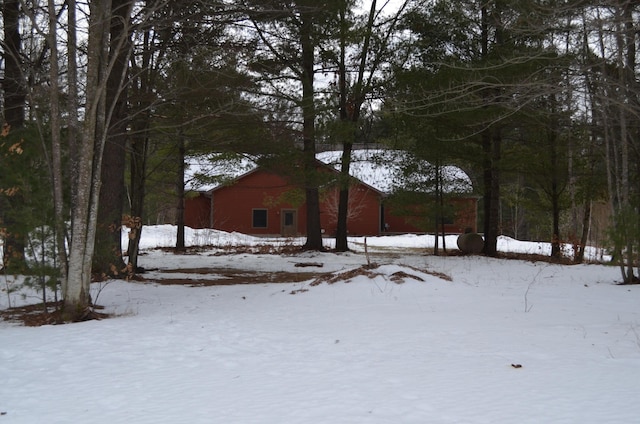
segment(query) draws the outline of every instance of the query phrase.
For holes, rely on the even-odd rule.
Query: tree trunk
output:
[[[489,127],[483,132],[482,137],[484,164],[484,186],[485,214],[484,253],[489,256],[497,256],[497,239],[499,235],[500,223],[500,168],[502,139],[501,129],[488,122]],[[491,21],[494,31],[493,49],[500,49],[505,42],[506,37],[502,14],[506,6],[502,1],[495,1],[491,13],[486,9],[489,2],[482,2],[481,9],[481,20],[482,58],[488,58],[490,51],[490,44],[489,29]],[[492,107],[493,98],[499,98],[499,87],[488,91],[487,107]]]
[[[630,115],[628,119],[629,123],[628,134],[622,139],[623,163],[623,184],[629,207],[636,215],[635,222],[630,223],[629,230],[633,233],[628,235],[627,250],[627,282],[638,282],[638,277],[635,273],[634,265],[637,261],[637,254],[640,247],[639,233],[640,229],[637,216],[640,208],[640,201],[638,200],[637,181],[633,174],[633,165],[637,163],[638,156],[637,147],[637,141],[633,139],[637,136],[637,128],[634,132],[634,123],[640,108],[639,108],[637,76],[635,70],[637,66],[636,59],[637,24],[634,20],[634,8],[636,2],[626,1],[623,6],[623,11],[625,55],[624,77],[623,82],[625,89],[625,100],[628,104],[624,108],[623,114]]]
[[[148,140],[145,129],[142,134],[136,134],[131,140],[130,167],[131,207],[130,205],[130,220],[133,224],[130,229],[131,230],[127,249],[128,265],[130,272],[138,272],[140,268],[138,264],[139,243],[140,243],[144,219],[144,203],[146,188],[146,169]],[[136,132],[140,131],[142,127],[135,126]]]
[[[4,47],[4,78],[2,82],[4,97],[4,122],[12,133],[18,132],[24,127],[26,92],[21,64],[20,0],[4,0],[3,5]],[[14,196],[8,197],[2,196],[4,204],[0,204],[0,223],[7,229],[4,237],[3,260],[4,268],[13,272],[22,272],[26,270],[27,266],[24,253],[26,236],[20,228],[20,220],[15,211],[24,203],[22,191],[18,191]]]
[[[495,128],[492,135],[491,161],[492,165],[491,174],[491,189],[490,220],[489,231],[489,252],[490,256],[496,256],[498,252],[497,247],[497,240],[500,234],[500,191],[501,185],[500,172],[500,168],[502,144],[502,139],[500,129]]]
[[[500,159],[501,143],[501,139],[497,130],[493,131],[488,130],[482,133],[482,140],[484,160],[484,193],[483,197],[484,201],[484,253],[489,256],[497,256],[497,238],[499,234],[499,215],[500,185],[498,164]]]
[[[186,150],[184,136],[180,133],[178,136],[178,157],[177,159],[178,169],[176,181],[176,192],[177,196],[176,215],[177,232],[176,247],[177,251],[185,251],[185,232],[184,211],[185,191],[184,187],[185,173],[185,154]]]
[[[344,252],[348,251],[348,222],[350,171],[350,167],[352,147],[352,142],[346,142],[343,147],[341,166],[340,184],[339,195],[338,212],[336,232],[336,244],[335,249],[339,252]]]
[[[557,125],[553,122],[547,132],[547,136],[550,159],[550,169],[549,169],[551,181],[550,193],[552,210],[552,229],[551,252],[551,257],[557,258],[561,257],[560,227],[560,196],[558,159],[557,132]],[[553,102],[552,111],[556,110],[554,98]]]
[[[57,18],[55,13],[50,13],[49,18],[49,29],[48,40],[51,53],[50,76],[50,101],[51,115],[50,119],[51,135],[51,174],[54,209],[54,229],[56,244],[55,249],[59,265],[61,280],[65,281],[67,274],[67,264],[66,239],[63,190],[62,169],[62,148],[60,114],[59,81],[58,56],[57,23]],[[48,0],[48,6],[51,11],[55,10],[55,4],[54,0]]]
[[[348,132],[343,142],[343,147],[339,183],[339,192],[337,222],[335,238],[335,249],[339,252],[344,252],[348,251],[348,214],[350,170],[352,147],[352,140],[348,139],[349,135]],[[339,101],[339,122],[348,125],[349,121],[347,84],[346,63],[346,11],[344,8],[340,10],[340,58],[338,67]]]
[[[123,82],[127,69],[129,59],[130,47],[129,23],[132,0],[112,0],[113,15],[111,19],[111,45],[116,51],[111,53],[113,64],[107,83],[107,106],[113,107],[104,152],[101,173],[102,184],[100,194],[95,250],[93,261],[93,272],[113,276],[119,276],[125,269],[125,265],[122,255],[121,232],[125,184],[124,180],[126,156],[127,128],[129,124],[128,115],[127,87]]]
[[[307,237],[303,249],[308,250],[323,250],[322,231],[320,219],[320,205],[317,173],[315,131],[315,121],[316,117],[314,91],[314,46],[312,35],[313,28],[312,21],[312,15],[308,10],[300,13],[301,25],[300,31],[302,55],[302,75],[301,79],[303,92],[301,105],[303,117],[303,163],[305,178],[305,190],[307,211],[306,222]]]
[[[435,165],[435,174],[434,201],[434,231],[435,238],[433,255],[438,256],[439,254],[439,241],[441,225],[443,218],[443,211],[441,207],[440,177],[440,170],[439,161]]]
[[[436,190],[438,205],[442,239],[442,250],[445,255],[447,254],[446,242],[445,221],[445,217],[444,186],[444,179],[442,173],[442,167],[439,159],[436,166]]]
[[[348,92],[346,55],[347,49],[347,32],[346,9],[340,9],[340,47],[339,80],[340,102],[340,120],[346,127],[344,129],[346,137],[343,143],[343,149],[341,163],[340,189],[336,233],[336,250],[340,252],[348,251],[348,229],[350,174],[351,157],[353,145],[357,140],[357,125],[360,119],[362,105],[364,101],[365,81],[364,83],[365,74],[368,64],[370,75],[375,73],[380,62],[376,60],[369,64],[368,60],[371,40],[373,34],[377,3],[373,0],[371,3],[361,51],[356,81],[350,96]]]
[[[133,130],[130,139],[130,191],[131,195],[130,214],[130,220],[137,222],[131,230],[127,250],[129,269],[133,272],[139,272],[138,258],[139,246],[144,219],[144,203],[146,191],[147,161],[149,140],[151,91],[152,75],[151,65],[152,53],[151,30],[147,29],[143,36],[143,42],[142,67],[135,66],[135,61],[131,62],[134,68],[130,74],[135,75],[135,82],[132,83],[133,99],[135,120],[131,123]]]
[[[552,189],[553,190],[552,197],[552,232],[551,253],[551,257],[558,258],[561,256],[561,251],[560,228],[560,203],[559,199],[560,195],[557,192],[557,183],[554,182]]]
[[[585,201],[583,216],[582,219],[582,231],[579,244],[575,253],[574,260],[575,263],[582,263],[584,259],[585,250],[588,239],[591,216],[591,200]]]
[[[70,152],[77,152],[79,149],[79,126],[78,107],[79,103],[78,86],[77,43],[76,0],[67,0],[68,8],[67,13],[68,17],[67,21],[68,27],[67,54],[68,71],[67,80],[68,101],[70,105],[76,105],[68,108],[68,143]],[[71,154],[69,160],[69,170],[71,191],[70,195],[71,207],[76,204],[76,197],[78,160],[77,155]]]
[[[21,67],[21,43],[22,41],[20,31],[20,0],[4,0],[3,5],[4,45],[4,78],[2,82],[2,86],[4,94],[4,114],[5,122],[14,130],[20,129],[24,126],[25,118],[25,111],[26,91],[23,73]]]
[[[105,97],[108,57],[107,52],[110,16],[110,0],[95,0],[90,3],[90,18],[87,57],[87,102],[82,134],[82,140],[76,153],[78,160],[78,176],[76,198],[77,202],[72,209],[72,231],[69,252],[69,265],[67,279],[63,282],[64,314],[66,320],[78,320],[87,317],[90,305],[91,261],[93,253],[100,181],[99,171],[101,163],[101,158],[105,137]]]

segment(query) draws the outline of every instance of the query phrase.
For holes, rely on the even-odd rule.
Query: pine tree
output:
[[[3,44],[4,76],[2,81],[3,99],[3,113],[4,121],[2,131],[6,137],[10,135],[14,142],[19,142],[25,122],[25,111],[26,93],[25,78],[23,72],[20,25],[21,16],[19,0],[7,0],[2,3],[4,38]],[[13,192],[11,196],[4,195],[0,197],[0,226],[3,230],[2,238],[4,239],[3,256],[3,266],[12,272],[26,271],[25,250],[26,235],[17,210],[25,201],[22,191],[18,190]],[[6,191],[11,187],[4,187]]]

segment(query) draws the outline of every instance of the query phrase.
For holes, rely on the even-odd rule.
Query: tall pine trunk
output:
[[[500,173],[499,169],[501,157],[502,142],[501,129],[488,122],[488,127],[481,133],[481,141],[483,154],[484,208],[484,253],[489,256],[497,256],[497,239],[499,235],[500,219]],[[491,18],[487,7],[487,3],[483,2],[481,6],[481,53],[483,58],[488,58],[490,50],[489,21],[492,20],[495,33],[494,48],[499,47],[504,42],[503,25],[501,21],[501,15],[504,5],[496,1],[494,5],[494,9]],[[488,92],[486,108],[492,108],[491,97],[497,97],[495,93]]]
[[[12,134],[18,132],[24,127],[25,115],[26,90],[23,72],[21,68],[21,59],[20,8],[20,0],[5,0],[2,5],[4,33],[4,77],[2,81],[2,86],[4,95],[3,104],[5,123]],[[25,245],[26,235],[21,228],[19,216],[17,212],[24,202],[22,191],[18,191],[14,196],[0,196],[0,225],[4,226],[5,230],[3,254],[3,263],[5,268],[13,272],[22,272],[26,270],[27,266],[25,258]]]
[[[147,130],[143,130],[143,132],[135,135],[131,140],[130,167],[130,189],[131,195],[130,214],[132,225],[127,248],[128,264],[130,271],[135,273],[140,269],[138,262],[139,245],[141,240],[144,218],[144,205],[146,181],[146,169],[148,142]],[[141,129],[142,127],[133,126],[134,128]]]
[[[500,192],[500,183],[499,166],[501,147],[501,138],[499,132],[487,130],[482,135],[482,142],[484,162],[483,180],[484,184],[484,253],[489,256],[497,256],[497,239],[499,235]]]
[[[142,66],[134,68],[131,73],[136,76],[132,85],[132,101],[134,112],[131,113],[136,116],[131,125],[133,129],[130,139],[130,191],[131,195],[130,214],[132,220],[135,224],[130,234],[127,250],[129,268],[134,272],[139,271],[138,255],[144,219],[144,202],[146,190],[147,162],[151,113],[151,100],[152,71],[151,67],[152,53],[151,30],[147,28],[143,35],[143,41]]]
[[[176,251],[183,251],[185,248],[185,189],[184,183],[185,179],[185,155],[186,149],[184,137],[181,130],[178,136],[178,157],[177,159],[178,169],[176,181],[176,192],[177,196],[176,215],[177,230],[176,243]]]
[[[348,249],[348,214],[350,171],[352,147],[352,140],[349,138],[350,134],[347,130],[343,143],[343,147],[339,183],[339,192],[337,220],[335,239],[335,249],[339,252],[346,252]],[[349,125],[346,62],[346,11],[343,7],[340,11],[340,58],[338,68],[339,100],[339,115],[340,123]],[[340,133],[342,134],[342,127]]]
[[[338,211],[336,233],[336,242],[335,249],[339,252],[344,252],[348,251],[348,221],[350,174],[350,168],[352,148],[353,146],[350,141],[346,141],[343,146],[340,177]]]
[[[303,249],[308,250],[323,250],[322,231],[320,219],[320,207],[317,163],[315,157],[316,150],[315,129],[315,121],[316,117],[314,91],[314,52],[315,48],[312,36],[313,27],[312,14],[308,11],[300,12],[301,24],[300,33],[302,53],[302,74],[301,79],[303,92],[301,105],[303,118],[303,164],[305,179],[304,184],[307,210],[306,215],[306,225],[307,237]]]
[[[552,229],[551,252],[551,257],[558,258],[563,254],[561,250],[560,221],[561,205],[560,201],[562,188],[560,186],[560,177],[558,143],[558,124],[552,116],[553,121],[548,127],[546,136],[548,145],[550,162],[549,170],[551,182],[549,196],[550,196],[552,211]],[[551,110],[555,112],[557,110],[555,98],[552,98],[552,103]]]
[[[93,261],[93,272],[117,277],[126,269],[122,255],[121,232],[125,185],[125,171],[128,118],[127,86],[124,82],[127,72],[130,53],[130,42],[129,25],[132,0],[113,0],[110,35],[112,50],[110,54],[113,65],[107,81],[107,96],[106,103],[111,110],[107,138],[107,142],[104,147],[103,161],[101,169],[101,182],[95,250]]]

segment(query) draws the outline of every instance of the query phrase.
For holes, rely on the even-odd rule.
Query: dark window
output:
[[[450,225],[454,224],[454,218],[450,214],[446,214],[440,219],[442,219],[441,223],[448,225]]]
[[[294,213],[290,211],[286,211],[285,213],[284,211],[284,225],[287,226],[292,226],[294,223]]]
[[[267,228],[267,210],[265,209],[255,209],[253,210],[252,219],[252,227],[255,228]]]

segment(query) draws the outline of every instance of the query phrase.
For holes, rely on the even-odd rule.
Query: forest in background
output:
[[[322,180],[315,171],[315,154],[322,149],[342,150],[336,250],[346,250],[351,151],[368,145],[410,152],[418,161],[404,164],[408,181],[417,173],[431,174],[412,193],[434,192],[433,232],[445,215],[439,168],[455,163],[470,175],[481,201],[480,217],[486,255],[495,256],[498,235],[553,242],[552,256],[562,256],[561,243],[575,244],[579,263],[587,243],[608,244],[626,283],[638,281],[637,254],[640,247],[640,96],[637,53],[640,6],[630,0],[604,1],[415,0],[358,2],[349,0],[147,0],[64,0],[2,0],[1,47],[0,223],[4,272],[41,274],[43,283],[61,284],[67,319],[80,319],[87,311],[91,273],[118,276],[135,273],[142,224],[173,221],[179,227],[176,249],[184,248],[183,210],[185,158],[211,152],[248,155],[282,172],[298,172],[308,207],[306,249],[323,250],[319,213]],[[123,224],[133,229],[129,246],[120,246],[120,228]],[[37,264],[27,263],[26,257],[49,258]],[[51,251],[29,252],[38,244]],[[53,243],[32,243],[36,237]]]

